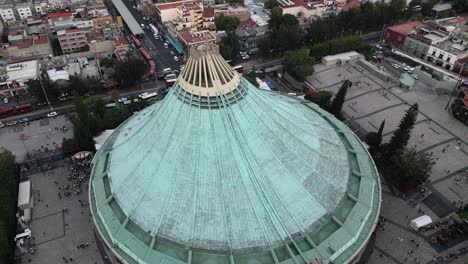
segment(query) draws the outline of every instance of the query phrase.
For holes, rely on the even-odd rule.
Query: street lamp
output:
[[[48,97],[42,82],[42,76],[39,76],[39,81],[41,86],[46,99],[48,105],[51,110],[53,110],[53,108]]]

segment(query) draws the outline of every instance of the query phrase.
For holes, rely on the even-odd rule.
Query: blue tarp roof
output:
[[[164,34],[164,36],[171,44],[176,50],[180,55],[184,54],[184,51],[180,44],[173,40],[168,34]]]
[[[274,89],[275,88],[273,84],[274,83],[268,82],[267,83],[267,84],[270,89]]]

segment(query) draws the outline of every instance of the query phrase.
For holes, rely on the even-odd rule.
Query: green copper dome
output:
[[[130,263],[306,263],[315,257],[341,264],[350,261],[366,242],[373,229],[379,212],[380,192],[377,174],[372,162],[362,144],[346,126],[313,104],[272,92],[258,90],[235,72],[228,71],[229,80],[216,83],[216,78],[223,79],[215,71],[227,72],[225,63],[215,50],[189,60],[182,76],[163,101],[156,103],[136,114],[117,129],[96,154],[90,187],[91,205],[95,222],[101,235],[122,259]],[[197,82],[188,72],[197,70],[210,71],[213,79],[198,82],[210,85],[197,87]],[[199,65],[208,65],[205,70],[197,65],[197,58],[204,59]],[[221,64],[208,66],[214,62]]]

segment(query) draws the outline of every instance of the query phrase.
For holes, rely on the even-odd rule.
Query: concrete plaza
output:
[[[405,110],[413,103],[419,103],[419,114],[409,142],[409,147],[413,147],[418,151],[432,153],[437,162],[432,171],[427,187],[428,191],[423,194],[416,193],[409,197],[404,198],[396,197],[390,193],[388,186],[382,185],[383,194],[381,215],[385,220],[383,229],[376,232],[375,243],[368,263],[427,263],[440,256],[444,256],[468,245],[467,241],[462,242],[444,251],[438,252],[430,242],[431,234],[414,231],[408,224],[411,220],[423,214],[430,215],[435,222],[450,212],[454,211],[461,202],[468,203],[468,147],[468,128],[452,117],[449,111],[444,109],[448,101],[449,97],[445,95],[438,95],[418,80],[413,89],[409,90],[399,87],[396,79],[391,76],[387,81],[378,77],[386,74],[375,70],[364,68],[354,63],[330,66],[316,65],[314,74],[306,79],[316,90],[326,90],[335,94],[346,78],[354,83],[348,90],[346,100],[343,109],[348,124],[361,136],[371,131],[377,131],[382,121],[385,119],[384,142],[388,141],[393,133],[397,128]],[[449,263],[468,263],[468,256],[463,255]],[[434,201],[433,196],[439,198]]]

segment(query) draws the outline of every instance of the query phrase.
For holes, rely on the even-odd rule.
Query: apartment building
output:
[[[77,52],[84,51],[88,49],[88,42],[86,34],[89,30],[82,28],[67,28],[57,32],[57,36],[62,50],[64,54],[69,54]]]

